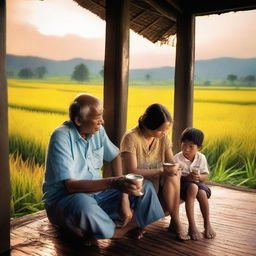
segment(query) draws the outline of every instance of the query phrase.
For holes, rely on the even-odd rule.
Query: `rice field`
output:
[[[8,80],[9,128],[10,158],[12,192],[12,206],[13,216],[17,216],[34,211],[42,207],[41,196],[41,187],[46,149],[51,132],[64,121],[68,119],[67,110],[72,99],[79,93],[85,92],[103,98],[103,87],[99,85],[80,85],[76,83],[54,83],[50,81],[20,80]],[[214,88],[196,87],[194,95],[194,127],[204,130],[205,136],[205,143],[202,151],[206,154],[211,171],[210,180],[218,182],[256,188],[256,180],[255,176],[256,168],[256,90],[251,88],[243,89],[218,87]],[[163,104],[173,113],[173,87],[167,85],[155,86],[136,86],[130,85],[129,90],[127,130],[136,125],[139,117],[148,105],[157,102]]]

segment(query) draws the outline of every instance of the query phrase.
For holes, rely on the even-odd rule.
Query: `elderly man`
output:
[[[103,106],[101,101],[96,97],[86,94],[80,94],[70,106],[69,111],[70,120],[65,122],[52,133],[48,148],[46,163],[45,180],[43,187],[45,206],[49,220],[54,224],[72,231],[87,241],[90,240],[108,238],[116,238],[120,237],[130,230],[138,227],[143,228],[147,225],[163,217],[164,214],[154,189],[150,183],[144,181],[143,190],[144,196],[134,196],[142,188],[131,180],[127,179],[122,175],[121,160],[118,149],[109,139],[103,127]],[[107,178],[102,178],[101,173],[101,168],[104,160],[111,163],[113,177]],[[117,228],[113,220],[121,215],[123,218],[123,224],[122,228]]]

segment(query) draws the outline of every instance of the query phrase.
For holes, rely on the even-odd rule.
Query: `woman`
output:
[[[143,115],[138,119],[138,126],[126,132],[121,142],[121,154],[123,162],[124,171],[127,173],[134,173],[142,175],[146,179],[150,180],[154,186],[164,209],[166,211],[171,215],[171,223],[169,229],[174,232],[179,240],[187,240],[190,238],[184,230],[179,218],[180,186],[180,173],[178,170],[178,166],[163,169],[163,162],[174,162],[171,143],[167,135],[168,131],[172,124],[172,119],[167,109],[162,104],[153,104],[148,107]]]

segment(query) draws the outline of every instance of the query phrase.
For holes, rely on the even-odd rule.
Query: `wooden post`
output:
[[[191,14],[186,14],[177,16],[177,40],[176,53],[175,76],[174,106],[174,116],[173,139],[173,150],[176,154],[180,149],[180,135],[184,129],[193,125],[193,89],[194,67],[195,38],[195,16]]]
[[[106,0],[106,36],[105,51],[104,74],[104,105],[105,113],[104,111],[105,128],[109,137],[114,144],[119,147],[121,139],[126,129],[127,112],[128,90],[129,55],[129,0],[115,1],[117,0]]]
[[[8,111],[7,88],[7,84],[5,68],[6,44],[6,0],[1,0],[0,3],[0,206],[0,255],[9,255],[10,251],[10,187],[9,161],[8,132]]]

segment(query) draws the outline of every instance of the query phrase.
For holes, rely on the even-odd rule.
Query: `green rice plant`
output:
[[[44,169],[42,165],[37,164],[32,161],[23,161],[20,155],[10,155],[9,161],[10,167],[11,191],[11,217],[17,217],[37,211],[43,209],[42,194],[42,186]]]
[[[245,174],[245,172],[243,169],[243,167],[239,167],[239,162],[235,163],[233,159],[237,159],[237,151],[231,148],[229,148],[220,155],[215,165],[210,166],[211,171],[209,179],[214,182],[223,183],[235,184],[236,182],[236,178],[241,176]]]
[[[256,178],[256,167],[255,169],[256,163],[256,155],[255,152],[251,159],[248,157],[243,157],[244,163],[245,164],[246,176],[249,178]]]
[[[10,134],[9,137],[9,149],[10,153],[16,155],[20,156],[23,160],[27,160],[29,159],[39,164],[43,164],[45,159],[46,147],[46,146],[39,142],[22,136],[22,134],[18,133],[14,133],[16,134]]]
[[[254,152],[254,154],[251,158],[249,157],[242,156],[243,162],[244,160],[245,177],[242,177],[237,185],[239,186],[243,186],[251,188],[256,188],[256,155]]]

